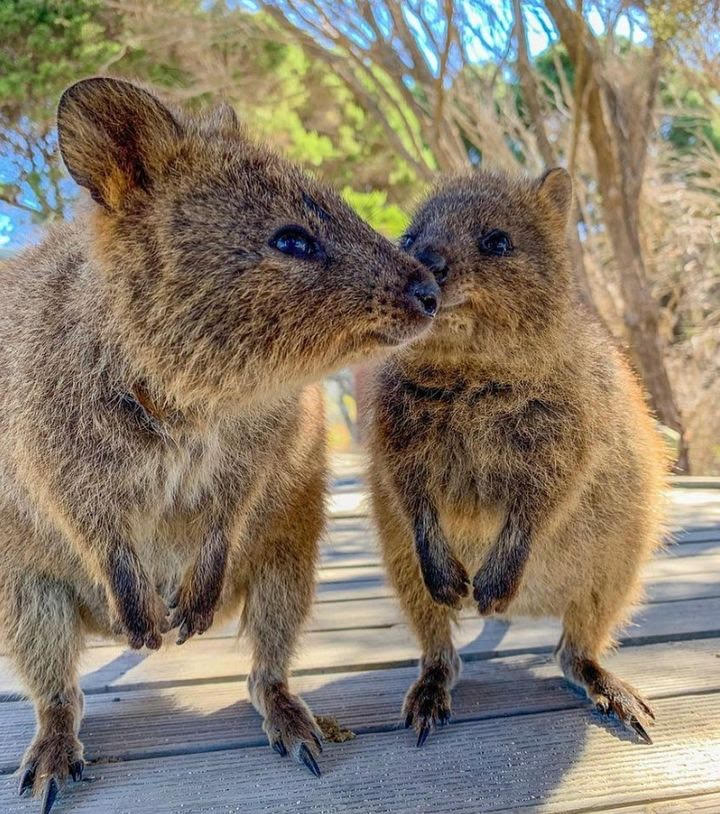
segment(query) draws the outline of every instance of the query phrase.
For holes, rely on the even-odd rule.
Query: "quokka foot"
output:
[[[403,707],[406,728],[412,726],[417,734],[417,747],[422,747],[434,727],[446,725],[451,716],[451,697],[450,690],[452,682],[450,670],[446,664],[437,662],[423,668],[420,676],[411,687],[406,695]]]
[[[315,777],[320,777],[321,773],[316,759],[323,750],[322,743],[322,733],[309,709],[298,697],[291,694],[283,686],[275,686],[265,690],[265,706],[266,712],[263,727],[268,737],[270,746],[283,757],[290,754],[296,762],[306,767]]]
[[[70,777],[75,783],[82,779],[84,770],[83,751],[82,744],[73,733],[54,733],[45,735],[41,732],[37,735],[26,754],[19,772],[20,776],[18,790],[20,797],[28,790],[35,796],[41,798],[41,814],[49,813],[59,793]]]
[[[587,695],[600,711],[607,715],[614,714],[627,727],[636,733],[642,741],[649,744],[653,742],[646,729],[654,723],[655,715],[651,706],[633,687],[602,667],[595,660],[588,658],[577,659],[569,678],[575,684],[585,689]]]

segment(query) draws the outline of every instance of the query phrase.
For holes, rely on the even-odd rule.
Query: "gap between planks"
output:
[[[259,717],[250,705],[246,684],[227,683],[222,686],[204,684],[191,687],[172,686],[171,692],[152,690],[131,691],[121,696],[96,695],[86,698],[86,712],[81,735],[91,758],[103,760],[136,760],[151,756],[252,747],[263,743]],[[507,658],[465,663],[463,675],[454,692],[454,721],[483,720],[585,707],[589,704],[582,694],[571,690],[553,659],[524,655]],[[402,698],[417,674],[417,667],[293,679],[292,688],[306,699],[316,714],[337,716],[343,725],[362,735],[399,728]],[[720,676],[716,668],[720,639],[622,649],[605,660],[607,668],[640,687],[651,700],[720,692]],[[14,753],[15,761],[34,730],[34,717],[29,704],[18,702],[5,705],[0,720],[0,752],[3,772],[14,771],[16,763],[4,757]],[[192,746],[187,746],[187,733],[192,731]]]

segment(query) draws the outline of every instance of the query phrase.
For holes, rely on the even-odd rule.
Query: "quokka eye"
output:
[[[275,232],[268,242],[271,247],[282,253],[295,258],[309,260],[317,259],[323,256],[323,251],[318,241],[314,238],[303,228],[299,226],[284,226]]]
[[[484,254],[494,256],[506,256],[512,253],[513,249],[513,245],[510,236],[504,231],[498,229],[494,229],[481,236],[479,243],[479,249]]]
[[[416,236],[407,232],[406,234],[402,235],[399,241],[400,248],[404,251],[408,251],[414,243]]]

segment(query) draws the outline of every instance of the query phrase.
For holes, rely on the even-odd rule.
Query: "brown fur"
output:
[[[661,541],[661,497],[666,467],[661,444],[637,383],[610,340],[577,303],[572,286],[565,232],[571,197],[570,179],[563,170],[552,170],[537,181],[483,172],[446,179],[419,209],[402,243],[407,250],[446,276],[441,309],[429,334],[414,344],[396,352],[378,368],[372,399],[371,488],[384,558],[392,581],[422,645],[421,677],[407,696],[405,711],[424,740],[430,727],[449,713],[447,693],[459,670],[449,627],[463,603],[472,601],[481,613],[560,617],[565,627],[559,657],[566,675],[603,707],[614,709],[642,735],[640,720],[649,717],[636,695],[597,664],[640,593],[640,568]],[[494,228],[509,234],[514,248],[505,256],[491,256],[480,245]],[[418,703],[418,687],[426,699]]]
[[[318,538],[323,526],[326,475],[323,409],[320,389],[305,385],[336,367],[410,339],[430,323],[419,298],[432,299],[438,290],[430,273],[371,230],[331,191],[247,137],[227,107],[200,118],[169,110],[148,92],[124,82],[94,78],[70,87],[59,104],[60,145],[71,175],[88,188],[95,202],[73,222],[53,229],[40,246],[27,250],[1,269],[3,295],[0,301],[0,630],[37,709],[38,731],[24,759],[21,787],[45,793],[47,809],[64,780],[81,772],[82,748],[77,736],[83,707],[76,667],[87,633],[118,634],[133,647],[158,647],[167,628],[180,627],[179,642],[243,608],[243,622],[255,652],[250,692],[271,740],[310,766],[318,749],[318,731],[309,709],[287,690],[289,660],[312,601]],[[278,227],[299,223],[322,244],[322,253],[310,260],[287,256],[268,244]],[[176,608],[168,622],[166,601]]]

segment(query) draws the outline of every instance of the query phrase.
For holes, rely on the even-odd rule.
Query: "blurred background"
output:
[[[564,164],[574,176],[576,199],[570,238],[575,275],[585,298],[625,350],[644,383],[653,408],[677,454],[679,469],[696,474],[720,474],[720,13],[718,3],[684,0],[583,2],[499,0],[376,1],[274,0],[1,0],[0,5],[0,256],[38,239],[43,222],[70,216],[78,188],[68,179],[58,155],[53,115],[63,87],[80,77],[100,73],[139,78],[180,103],[199,108],[225,98],[254,131],[338,187],[362,216],[391,238],[401,234],[414,204],[438,173],[485,164],[538,174],[546,166]],[[362,389],[362,373],[346,371],[328,381],[332,444],[341,451],[358,444],[356,392]]]

